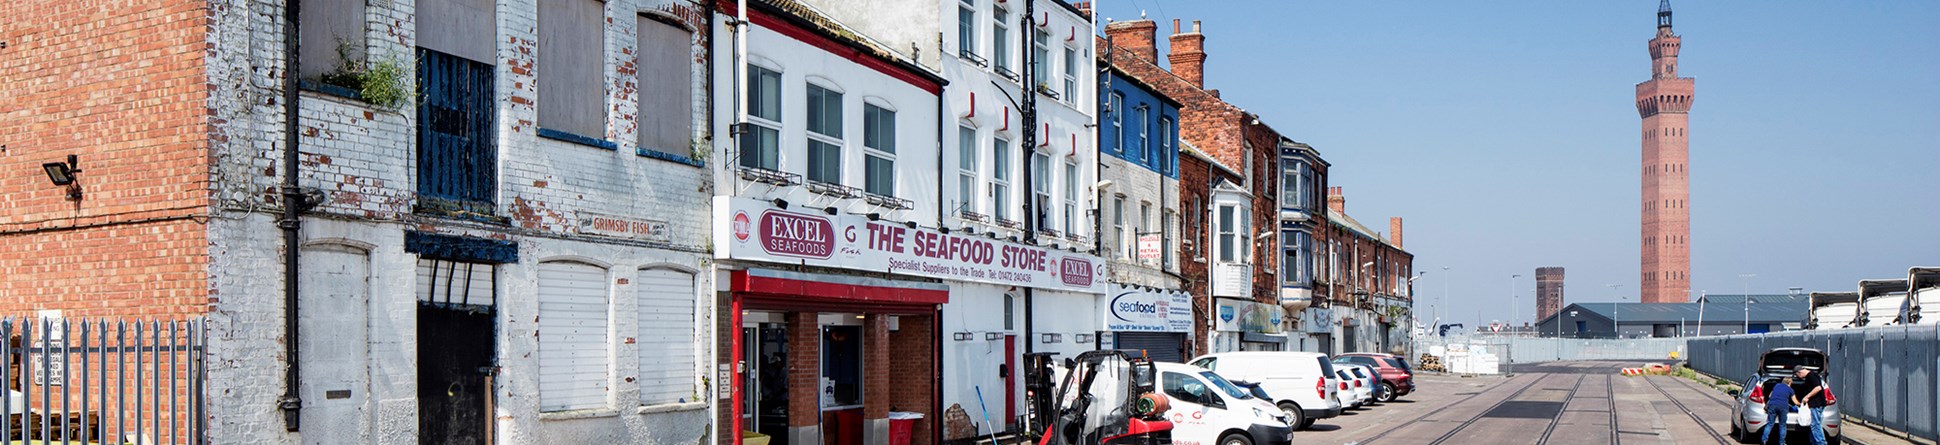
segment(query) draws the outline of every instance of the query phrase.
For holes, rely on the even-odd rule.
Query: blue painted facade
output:
[[[1116,70],[1110,70],[1100,86],[1099,150],[1106,155],[1114,156],[1174,179],[1178,179],[1179,131],[1179,105],[1146,86],[1123,75]]]

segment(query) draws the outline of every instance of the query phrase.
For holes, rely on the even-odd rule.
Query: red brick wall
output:
[[[873,371],[874,374],[887,374],[890,408],[897,411],[918,412],[924,414],[924,419],[916,421],[912,434],[912,445],[929,445],[934,444],[935,426],[941,414],[935,410],[936,385],[938,377],[936,349],[937,335],[936,316],[912,316],[906,315],[899,318],[899,330],[887,335],[889,347],[887,355],[896,358],[888,363],[887,372]],[[871,366],[870,370],[881,369]]]
[[[20,2],[0,9],[0,40],[8,44],[0,53],[0,73],[6,73],[5,87],[1,87],[0,139],[0,196],[5,203],[0,215],[0,314],[39,309],[61,309],[71,316],[180,316],[203,313],[207,307],[205,230],[187,217],[208,212],[210,171],[207,139],[210,129],[204,61],[209,15],[203,2],[164,0],[139,5],[65,1]],[[40,163],[64,161],[67,154],[79,154],[80,182],[85,199],[71,201],[41,173]]]
[[[813,312],[789,312],[784,315],[786,334],[788,338],[787,351],[788,425],[792,427],[815,426],[819,424],[820,377],[820,360],[821,330],[817,321],[818,314]]]
[[[889,396],[890,380],[889,373],[874,370],[887,370],[890,362],[888,316],[880,314],[869,314],[864,321],[863,331],[864,377],[864,419],[887,419],[893,399]]]
[[[1233,122],[1242,128],[1246,143],[1241,146],[1242,156],[1250,157],[1253,168],[1250,189],[1252,193],[1252,229],[1256,233],[1267,230],[1276,233],[1266,238],[1250,241],[1254,252],[1253,296],[1255,301],[1277,305],[1280,286],[1281,260],[1278,229],[1280,177],[1278,149],[1281,137],[1275,130],[1254,118],[1241,114],[1242,121]],[[1228,165],[1246,175],[1244,163]]]
[[[1199,259],[1207,256],[1206,213],[1211,175],[1209,164],[1196,156],[1183,154],[1179,158],[1180,180],[1180,205],[1183,211],[1194,213],[1183,215],[1182,236],[1190,245],[1184,250],[1180,267],[1185,287],[1192,296],[1194,328],[1193,340],[1193,356],[1207,354],[1209,350],[1205,340],[1208,338],[1210,314],[1205,312],[1209,306],[1210,298],[1207,286],[1209,274],[1208,263]]]

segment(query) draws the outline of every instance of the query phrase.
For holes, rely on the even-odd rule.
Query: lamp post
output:
[[[1613,318],[1613,331],[1616,338],[1621,339],[1622,335],[1620,325],[1620,304],[1623,300],[1618,290],[1621,286],[1620,284],[1607,284],[1606,286],[1613,290],[1613,296],[1617,301],[1613,305],[1611,314]]]
[[[1705,312],[1705,308],[1708,298],[1708,291],[1700,290],[1700,295],[1699,299],[1700,305],[1700,309],[1695,336],[1702,336],[1703,319]]]
[[[1446,307],[1445,300],[1448,295],[1448,288],[1449,278],[1444,276],[1444,292],[1437,304],[1437,311],[1436,323],[1438,326],[1433,327],[1439,335],[1440,331],[1440,323],[1444,320]],[[1447,275],[1450,268],[1449,266],[1443,266],[1442,269]]]
[[[1746,334],[1750,334],[1749,329],[1749,305],[1751,301],[1751,296],[1748,291],[1748,285],[1749,279],[1756,277],[1758,275],[1754,273],[1750,274],[1739,274],[1744,284],[1744,310],[1744,325],[1742,333]]]
[[[1519,294],[1515,288],[1515,280],[1521,276],[1518,274],[1512,274],[1509,285],[1512,293],[1512,317],[1507,324],[1514,330],[1514,323],[1519,320]]]

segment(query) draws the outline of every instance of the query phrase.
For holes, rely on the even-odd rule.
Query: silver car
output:
[[[1750,444],[1759,442],[1767,421],[1765,406],[1766,396],[1785,377],[1792,376],[1796,368],[1803,367],[1819,374],[1826,387],[1825,396],[1827,403],[1822,412],[1823,429],[1828,443],[1841,444],[1841,422],[1836,398],[1831,389],[1832,375],[1826,367],[1827,361],[1823,351],[1805,348],[1775,348],[1761,355],[1756,373],[1742,382],[1743,391],[1732,391],[1738,402],[1738,413],[1732,419],[1731,432],[1733,437],[1742,443]],[[1783,426],[1788,428],[1788,439],[1803,434],[1809,435],[1810,411],[1805,407],[1796,407],[1783,421]]]

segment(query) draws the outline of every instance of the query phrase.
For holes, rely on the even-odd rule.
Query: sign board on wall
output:
[[[1276,305],[1247,301],[1227,299],[1217,299],[1214,317],[1216,330],[1276,334],[1282,332],[1281,325],[1284,318],[1284,310]]]
[[[1025,287],[1105,294],[1104,262],[1095,256],[920,228],[913,229],[890,221],[870,221],[865,216],[849,214],[828,215],[819,211],[797,211],[779,208],[766,201],[736,197],[715,197],[715,228],[715,253],[717,258],[788,263]]]
[[[1146,234],[1137,236],[1137,258],[1141,263],[1150,264],[1158,264],[1161,260],[1163,244],[1161,234]]]
[[[1309,308],[1301,312],[1302,316],[1302,323],[1307,333],[1319,333],[1323,334],[1332,332],[1333,324],[1333,312],[1332,308]]]
[[[635,239],[656,242],[671,242],[671,237],[669,222],[659,220],[626,218],[589,212],[576,212],[579,220],[578,231],[581,233]]]
[[[1185,292],[1159,289],[1150,291],[1139,288],[1122,286],[1116,283],[1111,283],[1106,294],[1100,297],[1100,302],[1103,307],[1103,330],[1117,332],[1192,332],[1193,326],[1191,295]]]

